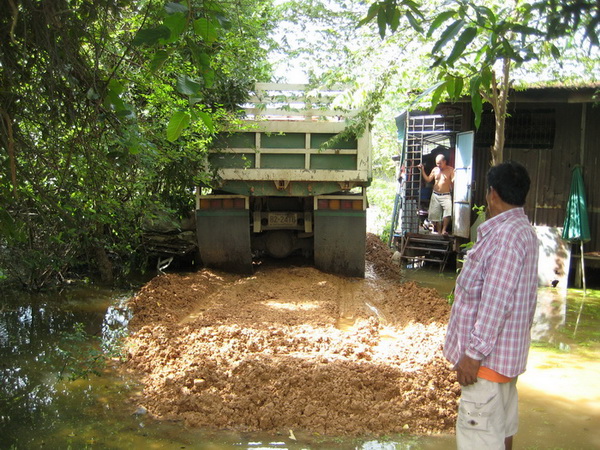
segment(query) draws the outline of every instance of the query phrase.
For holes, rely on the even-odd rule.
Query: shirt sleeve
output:
[[[504,326],[514,307],[515,293],[519,279],[524,257],[515,244],[508,245],[504,239],[500,239],[498,244],[485,261],[483,285],[480,302],[474,326],[471,333],[468,346],[465,352],[468,356],[477,360],[482,360],[491,353]]]

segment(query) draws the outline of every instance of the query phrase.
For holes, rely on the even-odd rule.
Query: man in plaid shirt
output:
[[[488,188],[486,196],[489,219],[478,228],[476,245],[467,253],[466,261],[456,282],[455,296],[444,347],[444,355],[453,365],[462,388],[456,431],[458,449],[511,449],[513,437],[518,427],[518,410],[516,384],[518,375],[525,371],[530,342],[530,333],[537,297],[538,239],[523,209],[531,181],[525,168],[516,162],[506,162],[490,168],[487,176]]]

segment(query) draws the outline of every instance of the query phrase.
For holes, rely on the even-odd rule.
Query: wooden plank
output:
[[[295,121],[289,120],[249,120],[244,122],[244,127],[248,128],[243,131],[252,132],[268,132],[279,133],[277,132],[289,133],[293,132],[298,133],[332,133],[336,134],[345,130],[346,124],[341,121],[307,121],[299,120]],[[239,129],[231,130],[232,131],[239,131]]]
[[[267,154],[271,153],[278,154],[283,154],[287,153],[294,154],[298,153],[305,154],[317,154],[321,155],[334,154],[336,155],[341,154],[349,154],[354,155],[358,153],[358,150],[346,149],[326,149],[322,150],[316,149],[300,149],[278,148],[269,148],[271,149],[261,148],[260,151],[261,154]],[[252,148],[227,148],[225,151],[220,149],[216,150],[209,150],[209,153],[223,154],[224,153],[254,153],[257,151]]]
[[[447,253],[448,251],[448,249],[446,248],[442,249],[430,248],[422,247],[408,246],[405,248],[409,249],[420,250],[426,252],[430,252]]]
[[[340,117],[339,121],[345,118],[357,116],[358,111],[354,110],[352,111],[348,111],[325,109],[291,109],[269,108],[245,107],[243,108],[247,115],[258,116],[262,117],[265,116],[284,117],[290,119],[294,117],[308,118],[319,117]]]
[[[260,82],[255,84],[255,89],[258,91],[266,91],[270,90],[277,91],[298,91],[315,90],[319,92],[344,91],[350,88],[346,85],[335,85],[330,88],[324,89],[320,87],[316,87],[306,84],[297,84],[275,83],[262,83]]]
[[[366,183],[369,179],[369,170],[299,170],[277,169],[265,169],[239,168],[237,169],[218,169],[219,175],[225,180],[234,180],[255,181],[259,180],[268,181],[286,180],[295,181],[324,181]]]

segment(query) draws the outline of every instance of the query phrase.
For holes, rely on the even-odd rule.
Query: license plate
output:
[[[297,218],[295,213],[269,213],[268,216],[269,226],[295,226],[297,222]]]

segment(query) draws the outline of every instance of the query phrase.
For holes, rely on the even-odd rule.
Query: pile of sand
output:
[[[377,277],[368,279],[346,278],[323,273],[311,267],[259,267],[253,276],[240,276],[205,270],[192,274],[171,274],[158,276],[146,285],[130,303],[134,313],[128,345],[128,359],[124,367],[137,373],[144,385],[143,397],[136,400],[156,418],[182,420],[189,426],[252,431],[286,431],[290,429],[329,435],[358,435],[406,432],[418,434],[452,430],[455,419],[459,387],[440,353],[450,306],[435,291],[400,281],[399,270],[390,260],[391,252],[375,235],[369,235],[367,241],[367,259]]]

